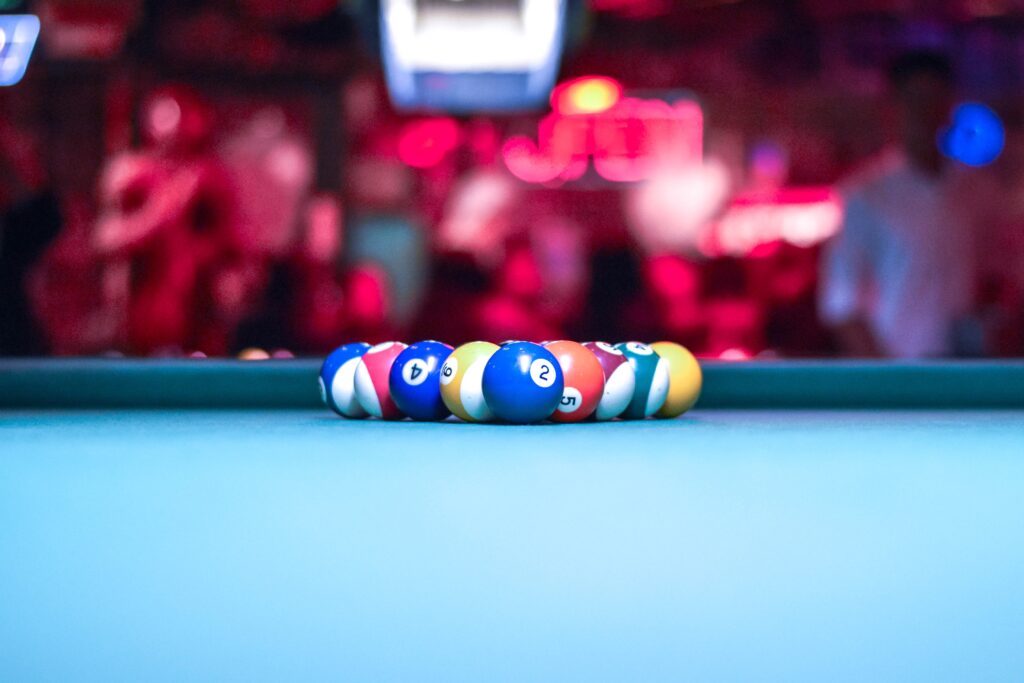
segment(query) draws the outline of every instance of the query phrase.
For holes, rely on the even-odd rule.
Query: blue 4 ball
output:
[[[393,400],[400,411],[414,420],[430,421],[446,419],[450,414],[442,399],[440,391],[440,371],[444,362],[453,351],[452,347],[441,342],[430,340],[415,343],[406,348],[395,359],[389,372],[389,389]]]
[[[564,387],[564,377],[556,357],[548,350],[537,344],[526,342],[507,342],[494,352],[484,368],[482,382],[483,394],[489,408],[499,419],[513,423],[529,423],[541,421],[551,416],[561,400]]]

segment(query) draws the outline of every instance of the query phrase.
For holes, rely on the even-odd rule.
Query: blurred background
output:
[[[436,338],[455,344],[475,339],[673,340],[711,358],[839,356],[960,357],[1024,356],[1024,1],[1004,0],[212,0],[0,0],[0,355],[190,356],[321,354],[346,341]]]

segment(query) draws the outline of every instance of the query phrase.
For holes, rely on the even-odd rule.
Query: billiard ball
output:
[[[440,388],[442,399],[445,405],[454,415],[467,422],[485,422],[493,419],[493,415],[483,396],[482,379],[485,365],[493,353],[499,348],[496,344],[481,341],[477,341],[458,346],[443,363],[440,374]]]
[[[665,403],[668,391],[669,382],[668,365],[649,345],[637,342],[624,342],[615,346],[626,356],[636,375],[636,382],[633,396],[622,417],[628,419],[643,419],[656,413]]]
[[[557,408],[550,418],[553,422],[579,422],[591,416],[597,408],[603,394],[605,382],[603,368],[594,353],[579,343],[563,340],[544,343],[543,346],[555,356],[562,371],[564,382],[563,394]]]
[[[604,389],[593,418],[600,421],[610,420],[622,414],[632,399],[636,382],[635,372],[623,353],[612,345],[604,342],[587,342],[583,346],[592,352],[602,367],[604,378]]]
[[[555,411],[562,397],[564,386],[564,379],[556,357],[549,351],[540,345],[528,342],[514,342],[501,347],[492,354],[484,369],[482,382],[483,394],[488,406],[497,418],[507,422],[522,424],[536,422],[549,418]]]
[[[439,377],[444,362],[452,352],[452,347],[441,342],[429,340],[415,343],[405,349],[396,357],[389,374],[389,384],[391,397],[398,409],[407,416],[415,420],[431,421],[444,419],[450,414],[441,397]]]
[[[352,418],[366,417],[367,413],[358,402],[355,393],[355,372],[361,358],[370,347],[367,343],[360,342],[346,344],[339,347],[326,357],[321,367],[319,377],[319,386],[322,400],[333,411],[342,416]]]
[[[367,350],[360,360],[355,372],[355,391],[358,402],[366,412],[375,417],[392,420],[401,418],[402,414],[391,397],[389,386],[389,375],[391,367],[396,358],[408,346],[400,342],[385,342],[376,345]]]
[[[668,365],[669,387],[665,404],[655,413],[658,418],[675,418],[689,410],[698,400],[702,386],[702,372],[699,364],[695,358],[684,346],[671,342],[657,342],[650,346]]]

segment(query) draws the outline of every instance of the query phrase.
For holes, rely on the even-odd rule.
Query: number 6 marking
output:
[[[458,369],[458,363],[457,359],[453,357],[449,357],[442,366],[440,381],[442,385],[448,385],[453,381]]]

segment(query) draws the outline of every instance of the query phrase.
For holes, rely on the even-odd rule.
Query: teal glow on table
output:
[[[707,403],[679,420],[525,427],[344,421],[316,407],[315,364],[48,362],[0,363],[0,681],[161,681],[237,680],[452,681],[991,681],[1024,678],[1024,365],[917,366],[794,364],[706,367]]]

